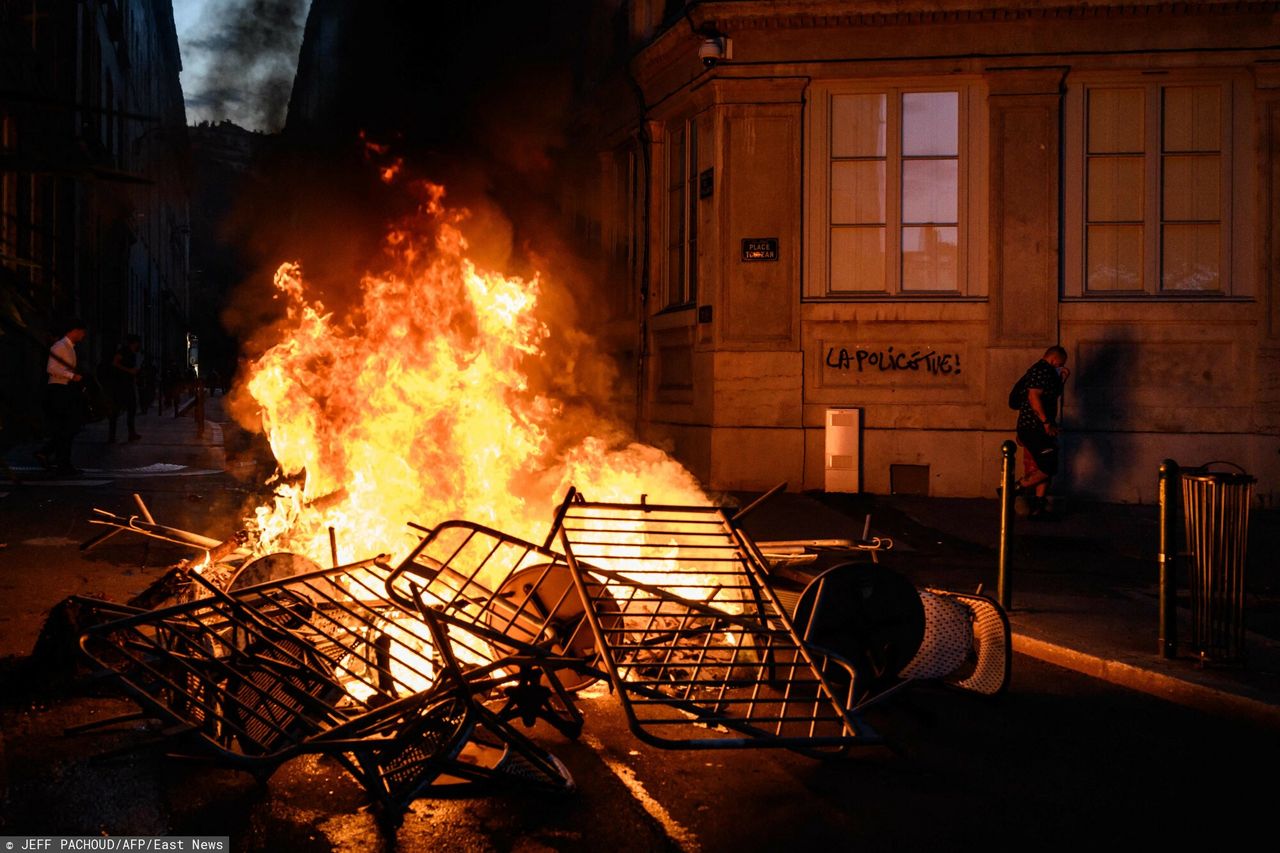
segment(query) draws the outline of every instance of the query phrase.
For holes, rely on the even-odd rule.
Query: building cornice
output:
[[[1256,85],[1261,89],[1280,89],[1280,62],[1262,62],[1255,65],[1253,70]]]
[[[697,65],[697,47],[706,34],[717,33],[729,36],[749,30],[765,31],[969,23],[1000,23],[1033,20],[1092,20],[1206,17],[1247,14],[1272,16],[1280,12],[1280,0],[1048,0],[1022,0],[1016,3],[987,0],[708,0],[687,5],[686,15],[675,20],[636,53],[631,62],[632,74],[653,101],[709,72]]]
[[[700,77],[717,75],[719,70],[703,69],[698,62],[698,44],[710,33],[729,36],[750,31],[760,32],[888,26],[925,26],[962,23],[987,24],[1014,23],[1029,20],[1086,22],[1092,20],[1126,20],[1220,17],[1228,15],[1275,15],[1280,12],[1280,0],[1024,0],[1019,3],[995,3],[991,0],[711,0],[688,5],[684,17],[678,18],[637,52],[631,62],[631,72],[650,104],[656,104],[680,88],[697,84]]]
[[[687,19],[694,30],[732,33],[732,29],[799,29],[821,27],[916,23],[992,22],[1043,19],[1117,18],[1180,15],[1206,15],[1280,12],[1280,3],[1273,0],[1181,0],[1152,0],[1145,2],[1130,0],[1025,0],[1017,3],[1000,3],[989,0],[825,0],[787,0],[783,2],[747,2],[728,0],[713,0],[690,5]],[[673,28],[689,28],[683,21]]]

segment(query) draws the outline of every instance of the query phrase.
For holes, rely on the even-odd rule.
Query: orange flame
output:
[[[309,294],[298,264],[281,264],[274,283],[288,307],[280,341],[251,365],[247,389],[259,405],[265,430],[286,480],[278,484],[273,503],[258,508],[252,521],[259,551],[290,550],[329,563],[328,527],[336,528],[344,562],[382,551],[400,557],[411,543],[406,522],[433,525],[456,517],[478,522],[535,542],[545,537],[556,501],[575,483],[594,500],[635,502],[645,493],[655,502],[705,504],[707,500],[695,478],[665,453],[639,443],[619,444],[617,423],[597,415],[585,430],[577,417],[571,428],[562,420],[567,404],[553,394],[530,388],[532,366],[553,374],[563,366],[550,363],[546,345],[551,335],[581,333],[554,327],[535,313],[544,282],[510,277],[478,268],[467,256],[468,245],[459,225],[465,215],[443,207],[443,187],[423,184],[424,198],[415,221],[390,233],[385,242],[394,262],[390,271],[362,278],[358,307],[338,317]]]

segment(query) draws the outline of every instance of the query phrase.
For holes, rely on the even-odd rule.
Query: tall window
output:
[[[1075,89],[1070,113],[1078,121],[1068,129],[1079,135],[1072,150],[1068,190],[1068,223],[1077,223],[1076,245],[1069,248],[1068,294],[1088,296],[1230,294],[1231,241],[1231,86],[1224,82],[1164,81],[1089,85]]]
[[[17,257],[17,191],[18,175],[14,170],[0,170],[0,263],[7,264]],[[0,111],[0,154],[16,153],[17,145],[16,120],[9,114]]]
[[[664,307],[690,306],[697,302],[697,273],[698,137],[696,121],[691,120],[674,127],[667,133],[667,208],[666,212],[667,258],[666,290],[663,302]]]
[[[639,244],[638,219],[636,212],[636,200],[642,190],[639,184],[638,153],[633,141],[610,151],[601,158],[602,175],[599,184],[599,216],[601,224],[602,256],[607,265],[608,293],[611,317],[622,317],[633,313],[635,305],[635,283],[639,278],[635,248]]]
[[[810,126],[812,138],[809,178],[809,263],[806,297],[962,295],[969,291],[964,237],[967,232],[968,188],[967,92],[961,89],[935,90],[889,87],[873,91],[837,84],[815,90]]]

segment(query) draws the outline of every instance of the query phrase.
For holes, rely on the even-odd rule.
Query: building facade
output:
[[[625,270],[613,287],[638,328],[638,419],[647,439],[664,442],[713,488],[832,487],[988,497],[999,481],[1000,444],[1013,436],[1008,389],[1048,345],[1062,343],[1070,357],[1063,413],[1065,465],[1056,490],[1124,502],[1153,500],[1158,465],[1166,456],[1188,465],[1228,459],[1260,477],[1260,499],[1270,501],[1280,477],[1280,305],[1277,301],[1280,183],[1280,3],[931,0],[808,0],[673,3],[634,1],[622,7],[632,52],[625,79],[600,85],[590,111],[602,160],[601,240]]]
[[[171,0],[86,0],[74,3],[37,0],[0,0],[0,282],[10,305],[7,356],[14,359],[27,347],[37,382],[43,378],[43,337],[60,334],[59,325],[72,315],[82,317],[91,329],[84,356],[98,360],[131,332],[143,336],[145,353],[157,360],[184,358],[189,300],[189,166],[184,104],[178,76],[181,67]]]

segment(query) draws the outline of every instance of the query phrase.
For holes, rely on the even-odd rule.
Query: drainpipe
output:
[[[638,119],[637,138],[641,154],[640,160],[641,174],[639,178],[642,190],[642,209],[639,232],[641,236],[641,259],[638,308],[639,318],[639,338],[636,360],[636,404],[635,427],[636,433],[640,434],[645,412],[646,374],[646,363],[649,355],[647,325],[650,282],[651,150],[652,141],[649,136],[647,124],[647,105],[642,88],[632,74],[628,63],[625,74],[636,100]]]
[[[1159,470],[1159,577],[1158,652],[1163,658],[1176,658],[1177,644],[1176,595],[1177,585],[1175,560],[1177,503],[1179,490],[1180,472],[1178,464],[1173,459],[1164,459]]]

